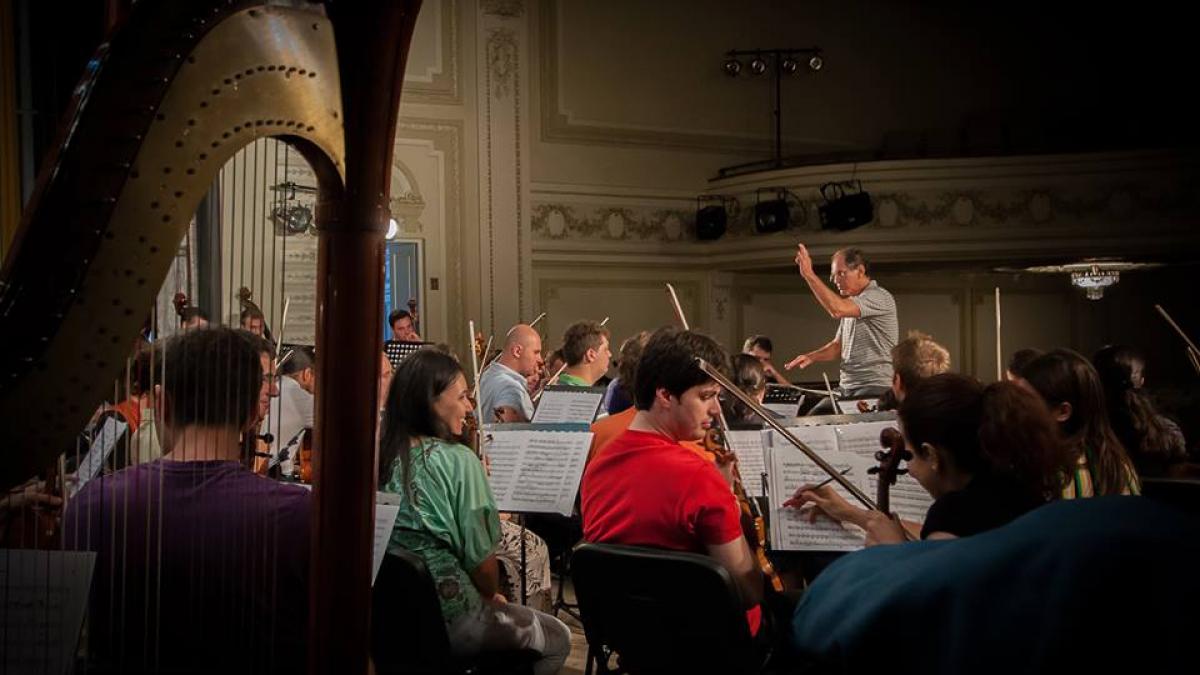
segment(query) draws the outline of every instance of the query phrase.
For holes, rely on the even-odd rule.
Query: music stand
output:
[[[763,402],[764,407],[786,418],[796,418],[805,398],[804,392],[798,388],[768,383]]]
[[[413,341],[403,341],[389,340],[384,343],[384,352],[390,362],[394,368],[399,366],[402,361],[423,347],[434,344],[429,342]]]

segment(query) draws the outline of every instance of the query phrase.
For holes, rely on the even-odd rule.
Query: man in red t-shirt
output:
[[[637,367],[634,390],[636,413],[627,430],[611,442],[586,468],[582,486],[582,510],[585,540],[709,554],[727,569],[743,593],[751,632],[757,634],[761,618],[762,576],[742,532],[738,505],[732,492],[728,467],[721,469],[679,443],[701,439],[719,411],[720,386],[697,367],[696,356],[724,369],[728,358],[720,346],[708,336],[666,327],[653,334]]]

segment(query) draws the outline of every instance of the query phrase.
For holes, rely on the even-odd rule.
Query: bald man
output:
[[[526,386],[526,378],[536,373],[542,366],[542,343],[540,335],[528,325],[518,324],[509,331],[499,357],[485,370],[480,379],[480,408],[485,422],[499,421],[504,422],[527,422],[533,417],[534,407]]]

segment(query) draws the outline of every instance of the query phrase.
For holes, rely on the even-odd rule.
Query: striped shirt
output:
[[[1072,473],[1070,482],[1063,488],[1062,495],[1063,499],[1087,498],[1096,496],[1094,481],[1087,457],[1088,452],[1080,453],[1075,469]],[[1132,467],[1126,467],[1127,478],[1126,483],[1120,494],[1125,495],[1140,495],[1140,482]]]
[[[893,373],[891,351],[898,341],[898,322],[896,305],[892,294],[872,280],[862,292],[849,298],[860,310],[860,317],[846,317],[842,319],[835,337],[841,344],[841,364],[839,387],[844,393],[863,387],[872,386],[891,387]]]

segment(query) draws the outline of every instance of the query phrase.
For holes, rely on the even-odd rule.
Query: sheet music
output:
[[[498,508],[502,511],[525,513],[558,513],[568,516],[572,514],[586,458],[593,434],[581,426],[576,430],[503,429],[503,424],[489,427],[487,449],[491,462],[491,473],[489,480]]]
[[[923,524],[927,512],[933,501],[932,496],[911,476],[906,474],[898,477],[896,483],[889,488],[890,511],[898,515],[901,519]],[[868,482],[867,491],[869,495],[877,495],[877,475],[871,475]]]
[[[839,450],[857,454],[867,459],[873,464],[879,464],[874,458],[876,452],[881,451],[880,434],[885,428],[898,428],[897,421],[876,421],[870,422],[836,425],[839,443]],[[889,490],[891,511],[898,514],[901,518],[923,524],[927,510],[933,502],[932,496],[911,476],[905,474],[898,477],[897,481]],[[875,476],[870,476],[864,491],[873,496],[877,494],[877,481]]]
[[[785,418],[791,419],[797,417],[798,415],[801,402],[798,401],[794,402],[763,403],[763,407]]]
[[[0,659],[5,673],[70,673],[76,655],[93,574],[96,554],[91,552],[16,550],[0,550],[0,588],[5,597],[5,611],[0,612]]]
[[[129,427],[126,423],[113,416],[107,418],[95,436],[88,453],[81,459],[76,474],[76,483],[72,489],[76,492],[83,487],[86,483],[99,474],[116,444]]]
[[[828,478],[828,474],[792,445],[783,446],[777,444],[769,449],[772,488],[770,498],[773,547],[779,550],[804,551],[854,551],[864,546],[865,536],[863,530],[851,525],[842,525],[820,514],[813,524],[808,522],[811,507],[801,509],[781,506],[802,484],[816,485]],[[865,485],[866,472],[871,463],[854,454],[829,451],[820,455],[839,472],[845,471],[845,478],[860,488]],[[833,489],[848,501],[855,502],[854,497],[837,482],[832,482]]]
[[[595,419],[605,392],[604,388],[584,387],[565,387],[551,386],[544,390],[531,421],[536,424],[579,423],[591,424]]]
[[[820,425],[816,426],[790,427],[788,431],[820,456],[825,457],[827,453],[838,452],[838,439],[834,427],[829,425]],[[801,452],[772,430],[764,433],[769,434],[766,444],[769,448],[776,446],[791,448],[797,452]]]
[[[817,484],[830,476],[774,431],[764,431],[763,435],[766,455],[770,501],[773,546],[781,550],[822,551],[841,551],[856,550],[864,545],[864,532],[853,526],[841,526],[822,516],[813,524],[807,523],[807,512],[781,505],[804,483]],[[867,495],[877,495],[877,478],[866,471],[878,464],[874,454],[882,449],[879,440],[882,429],[898,426],[892,419],[856,423],[822,424],[787,429],[839,470],[850,469],[846,477]],[[912,476],[901,475],[890,491],[891,510],[906,520],[921,523],[933,499]],[[839,483],[831,483],[836,491],[854,505],[858,502]]]
[[[876,462],[875,453],[881,450],[880,437],[882,431],[887,428],[899,428],[896,421],[878,421],[847,424],[840,424],[835,426],[838,442],[838,451],[849,452],[865,457],[872,462]]]
[[[374,534],[372,584],[374,583],[380,569],[392,533],[399,510],[399,505],[383,503],[377,499],[375,507],[375,525]]]
[[[756,497],[764,494],[762,478],[766,470],[765,453],[763,443],[763,433],[760,429],[753,430],[731,430],[727,432],[727,439],[738,460],[738,467],[745,489],[750,497]]]

